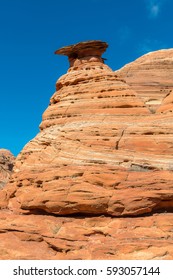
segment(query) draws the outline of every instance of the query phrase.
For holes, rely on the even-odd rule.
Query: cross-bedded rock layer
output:
[[[16,259],[29,260],[33,259],[60,260],[86,260],[101,259],[112,260],[117,259],[121,260],[128,259],[132,259],[139,260],[143,259],[154,260],[171,260],[173,257],[173,214],[165,213],[147,217],[125,218],[99,217],[56,217],[43,215],[18,215],[3,213],[0,214],[0,259]]]
[[[115,73],[105,63],[101,56],[108,44],[96,40],[59,49],[56,53],[68,55],[70,64],[69,71],[56,82],[56,91],[51,98],[50,104],[44,113],[39,134],[27,144],[17,158],[13,175],[9,184],[0,193],[0,206],[4,209],[9,209],[12,213],[3,212],[6,217],[4,224],[11,219],[19,219],[17,223],[20,229],[20,220],[27,218],[29,222],[40,219],[40,226],[34,229],[20,230],[20,234],[11,228],[1,225],[4,238],[10,229],[10,239],[16,235],[16,241],[22,253],[18,258],[40,258],[41,253],[45,259],[105,259],[169,259],[173,258],[172,245],[172,224],[171,220],[173,207],[173,125],[173,115],[170,109],[172,105],[172,93],[170,88],[168,92],[163,91],[157,86],[155,90],[155,99],[160,100],[159,107],[149,107],[149,86],[144,85],[144,81],[139,78],[139,88],[135,73],[138,73],[136,63],[131,63],[130,70],[134,77],[129,82],[126,67]],[[162,51],[162,56],[157,52],[149,55],[151,63],[147,62],[148,71],[153,74],[153,82],[158,71],[154,71],[153,61],[157,60],[157,69],[167,69],[163,61],[170,61],[170,52]],[[41,233],[42,229],[41,223],[45,221],[53,227],[57,235]],[[8,248],[1,258],[9,258],[12,249],[11,258],[17,258],[18,249],[3,244]],[[23,247],[35,242],[35,251],[24,251]],[[160,84],[166,84],[164,72],[160,70]],[[140,59],[145,66],[147,55]],[[89,226],[90,221],[94,223],[94,228]],[[173,69],[169,63],[169,74]],[[154,92],[152,87],[151,97],[153,100]],[[100,230],[100,220],[104,224]],[[73,249],[71,241],[76,241]],[[139,73],[142,67],[139,62]],[[30,215],[16,215],[21,213]],[[50,215],[55,215],[63,217],[54,217]],[[99,214],[106,217],[99,218]],[[71,214],[71,218],[66,217]],[[145,82],[147,84],[147,75]]]
[[[173,109],[173,49],[166,49],[153,52],[149,53],[139,58],[133,62],[126,65],[121,69],[116,72],[117,75],[125,80],[140,96],[144,102],[146,106],[150,109],[152,113],[172,113]]]
[[[106,214],[114,216],[122,216],[142,214],[173,207],[173,186],[172,167],[173,159],[172,154],[173,150],[172,139],[172,113],[162,114],[158,112],[154,116],[144,103],[141,93],[136,92],[126,83],[118,78],[116,74],[95,55],[95,49],[93,54],[90,49],[90,55],[84,56],[75,55],[73,63],[68,72],[56,82],[56,91],[52,97],[49,106],[43,115],[43,120],[40,126],[41,131],[32,141],[28,143],[18,157],[15,165],[14,174],[6,191],[10,193],[9,207],[13,209],[17,208],[31,212],[39,210],[59,215],[79,213],[96,214]],[[70,50],[68,54],[71,59]]]

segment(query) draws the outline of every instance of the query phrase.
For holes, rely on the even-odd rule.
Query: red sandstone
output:
[[[172,94],[171,83],[169,86],[164,74],[165,68],[169,73],[169,82],[173,69],[170,64],[164,61],[170,61],[171,50],[151,53],[114,73],[105,63],[101,56],[107,47],[106,43],[98,41],[92,41],[78,44],[60,49],[55,53],[69,56],[70,67],[67,73],[58,79],[56,86],[56,91],[51,98],[50,104],[44,113],[39,134],[25,146],[17,158],[13,174],[9,183],[0,193],[1,219],[3,247],[6,251],[1,254],[1,258],[48,259],[173,259],[172,239],[173,179],[172,173],[173,167],[172,145],[173,135]],[[7,244],[6,238],[15,238],[17,245]],[[160,85],[154,87],[155,80],[159,81]],[[16,227],[21,229],[20,233],[16,231]],[[23,225],[23,218],[28,225]],[[144,84],[143,72],[146,76]],[[165,83],[166,91],[162,90]],[[14,219],[14,226],[10,223]],[[28,249],[31,243],[32,250]],[[156,66],[157,71],[153,70]]]

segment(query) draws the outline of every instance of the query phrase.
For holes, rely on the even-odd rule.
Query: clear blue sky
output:
[[[41,121],[42,114],[48,105],[50,98],[55,90],[55,83],[58,78],[67,71],[68,65],[66,57],[54,55],[54,51],[63,46],[87,40],[99,40],[108,41],[109,47],[104,56],[108,59],[107,64],[114,70],[118,69],[127,63],[132,61],[147,52],[165,48],[173,48],[173,0],[59,0],[0,0],[0,105],[0,127],[1,131],[0,140],[0,148],[6,148],[16,155],[22,150],[23,146],[39,132],[39,125]]]

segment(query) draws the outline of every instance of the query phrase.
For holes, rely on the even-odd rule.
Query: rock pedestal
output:
[[[171,112],[163,109],[166,104],[171,103],[171,94],[161,105],[162,110],[153,112],[139,92],[126,82],[126,76],[119,72],[115,73],[105,64],[102,55],[108,46],[105,42],[97,41],[88,41],[59,49],[56,54],[68,55],[70,67],[67,73],[58,79],[56,86],[56,91],[50,99],[50,104],[44,113],[40,128],[40,133],[26,145],[17,158],[13,175],[8,185],[0,193],[0,205],[3,211],[10,211],[18,227],[22,226],[18,217],[25,217],[29,224],[28,229],[22,228],[22,234],[15,235],[19,242],[19,247],[22,246],[21,237],[27,245],[31,234],[34,242],[35,250],[26,254],[22,248],[22,258],[39,258],[42,253],[42,258],[61,259],[154,259],[169,259],[173,257],[173,245],[171,228],[172,224],[171,220],[173,207],[173,183],[172,168],[173,164],[172,125],[173,117]],[[40,224],[33,228],[33,221],[37,220],[39,214]],[[8,216],[8,224],[7,228],[12,229],[10,225],[10,216]],[[9,251],[2,256],[9,258]],[[33,236],[33,230],[36,234],[34,241]],[[85,244],[90,244],[88,250]],[[16,258],[14,253],[11,258]],[[45,223],[49,224],[45,229]]]

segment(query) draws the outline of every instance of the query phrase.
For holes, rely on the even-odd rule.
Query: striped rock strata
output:
[[[70,67],[67,73],[56,82],[56,91],[51,98],[49,108],[44,112],[39,134],[25,146],[17,158],[13,174],[9,183],[0,193],[0,259],[173,259],[172,215],[173,203],[173,115],[171,111],[172,101],[172,92],[170,87],[169,92],[161,90],[159,86],[153,87],[145,69],[145,85],[137,70],[136,62],[129,67],[133,77],[129,82],[126,67],[115,73],[104,63],[102,56],[108,44],[98,41],[90,41],[63,48],[55,53],[69,56]],[[151,76],[153,65],[153,60],[157,60],[157,68],[166,70],[168,65],[170,66],[167,76],[171,75],[171,66],[169,62],[165,67],[165,62],[171,59],[169,51],[162,51],[162,59],[157,58],[157,53],[147,55],[140,59],[145,66],[145,60],[150,56],[148,67]],[[155,80],[155,74],[160,75],[157,79],[161,85],[167,84],[164,71],[157,72],[153,69],[153,84]],[[158,101],[151,104],[150,95],[152,99]]]
[[[156,214],[152,216],[131,218],[116,218],[100,216],[101,217],[88,217],[84,216],[76,217],[57,217],[45,215],[20,215],[8,214],[3,211],[0,215],[0,260],[6,259],[29,260],[37,259],[54,260],[87,260],[100,259],[113,260],[117,259],[121,260],[128,259],[139,260],[143,259],[148,260],[172,260],[173,256],[173,214],[167,213]]]
[[[173,91],[173,49],[166,49],[149,53],[139,58],[133,62],[126,65],[121,69],[115,72],[118,76],[123,78],[140,96],[144,102],[147,107],[154,113],[156,112],[165,113],[173,111]]]
[[[162,114],[158,112],[153,114],[146,105],[140,93],[134,91],[129,85],[119,78],[108,66],[104,64],[101,55],[107,46],[105,42],[92,41],[60,49],[57,53],[68,55],[71,65],[67,73],[56,82],[56,91],[52,97],[49,106],[43,115],[43,120],[40,126],[41,131],[32,141],[27,144],[16,160],[13,176],[9,185],[1,194],[1,205],[20,212],[33,213],[39,210],[58,215],[64,215],[77,213],[96,214],[103,214],[115,216],[134,216],[173,208],[173,183],[172,168],[173,162],[172,127],[173,115],[169,112]]]

